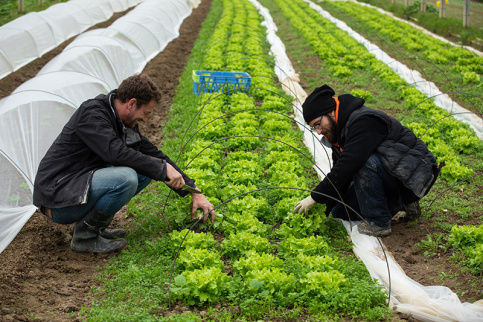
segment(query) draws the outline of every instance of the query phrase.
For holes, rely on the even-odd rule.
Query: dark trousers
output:
[[[345,208],[343,204],[339,203],[330,210],[334,217],[349,220],[362,220],[373,221],[377,226],[386,227],[390,226],[392,216],[396,214],[399,210],[404,210],[404,205],[402,201],[402,195],[408,193],[407,189],[401,185],[400,181],[388,173],[377,156],[373,153],[365,164],[355,176],[348,190],[341,199],[358,213]]]

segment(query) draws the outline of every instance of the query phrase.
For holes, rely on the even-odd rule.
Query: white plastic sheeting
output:
[[[133,6],[137,5],[141,0],[72,0],[68,2],[55,4],[42,12],[32,12],[18,18],[0,27],[0,79],[15,71],[59,45],[66,40],[84,31],[90,27],[111,17],[113,13],[124,11]]]
[[[147,0],[107,28],[92,30],[81,35],[65,48],[63,52],[52,60],[41,69],[39,75],[58,70],[67,70],[83,72],[106,81],[111,88],[115,88],[122,80],[135,73],[141,72],[148,61],[164,49],[169,42],[178,37],[180,24],[192,12],[188,2],[181,0]]]
[[[28,206],[11,208],[0,208],[0,216],[2,225],[8,225],[12,229],[0,229],[0,240],[7,245],[14,239],[17,234],[29,219],[31,217],[24,214],[29,213],[35,213],[36,207],[32,205]]]
[[[132,60],[128,52],[122,44],[113,39],[97,37],[81,37],[79,41],[75,40],[59,55],[54,58],[39,71],[38,75],[42,75],[59,71],[70,71],[83,72],[89,75],[103,80],[108,83],[110,88],[115,88],[122,80],[136,71]]]
[[[67,100],[51,93],[30,91],[11,95],[0,102],[0,169],[3,179],[0,188],[1,201],[0,212],[0,245],[2,250],[8,245],[35,211],[36,207],[32,205],[32,195],[33,181],[40,159],[48,148],[47,139],[53,141],[59,132],[55,125],[66,121],[69,117],[73,108]]]
[[[162,7],[156,4],[140,6],[137,10],[131,12],[121,21],[114,22],[109,28],[118,32],[127,37],[137,44],[148,61],[165,48],[166,45],[173,39],[177,38],[179,34],[178,31],[181,24],[185,17],[187,12],[191,13],[191,8],[187,2],[183,1],[163,1]],[[144,40],[140,43],[138,39]],[[157,0],[149,0],[151,2]]]
[[[459,300],[458,296],[447,287],[443,286],[424,286],[408,277],[385,247],[377,238],[358,233],[357,225],[361,222],[352,222],[352,230],[349,221],[342,221],[348,232],[354,245],[353,249],[355,253],[364,263],[372,277],[376,279],[388,289],[391,288],[390,306],[394,308],[397,312],[405,313],[422,321],[462,321],[466,322],[475,321],[483,321],[483,300],[472,303],[467,302],[463,303]]]
[[[5,249],[36,210],[32,203],[33,182],[40,161],[67,121],[81,103],[102,93],[106,93],[118,86],[122,80],[143,70],[148,61],[161,52],[168,43],[179,36],[179,29],[183,20],[191,14],[192,10],[189,0],[146,0],[107,28],[90,31],[79,36],[56,57],[44,66],[36,76],[20,86],[9,96],[0,101],[0,169],[3,179],[0,189],[0,253]],[[121,9],[130,4],[127,0],[118,2]]]
[[[443,286],[424,286],[414,281],[405,274],[393,258],[389,254],[382,243],[377,238],[365,235],[359,233],[356,225],[361,222],[354,222],[342,221],[351,237],[355,254],[363,261],[371,276],[385,286],[387,290],[391,290],[389,305],[398,312],[406,313],[423,321],[483,321],[483,300],[473,303],[461,303],[457,295],[448,288]],[[283,88],[289,94],[295,97],[294,107],[295,119],[304,124],[301,106],[307,96],[297,81],[298,76],[285,52],[285,47],[276,34],[277,29],[267,9],[262,6],[257,0],[249,0],[259,11],[264,18],[263,24],[267,27],[267,39],[271,45],[271,53],[275,59],[275,71],[281,83],[291,85]],[[305,143],[313,155],[317,164],[322,171],[314,167],[322,179],[330,169],[331,153],[319,142],[320,136],[314,137],[308,129],[299,125],[300,129],[304,132]]]

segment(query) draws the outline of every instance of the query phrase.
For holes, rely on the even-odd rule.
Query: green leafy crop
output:
[[[264,268],[281,268],[285,262],[283,260],[271,254],[265,253],[258,253],[246,257],[242,257],[233,263],[233,269],[237,272],[243,276],[245,276],[249,271],[254,270],[260,270]]]
[[[203,267],[205,268],[188,271],[185,271],[174,279],[175,287],[170,287],[173,294],[184,300],[189,305],[203,305],[217,302],[226,296],[231,284],[231,279],[227,274],[222,272],[219,268],[215,267]]]
[[[173,248],[176,249],[181,245],[184,250],[189,247],[198,248],[208,249],[213,247],[216,243],[212,234],[206,233],[201,233],[189,232],[187,228],[183,230],[179,231],[174,230],[170,235],[171,243]]]
[[[224,270],[224,264],[221,260],[218,252],[211,251],[207,249],[200,248],[200,249],[190,246],[182,250],[179,254],[179,256],[176,262],[179,268],[183,270],[192,270],[201,269],[207,267],[213,267],[221,269],[219,270]]]
[[[230,257],[234,258],[242,255],[247,256],[256,253],[270,253],[272,249],[272,245],[270,243],[266,238],[242,231],[235,234],[231,235],[222,242],[221,246],[223,250],[223,253]]]
[[[448,238],[448,245],[459,249],[466,257],[466,264],[474,274],[479,274],[483,266],[483,225],[475,226],[467,226],[469,225],[460,226],[456,225],[452,227],[451,232]]]
[[[323,255],[328,251],[329,247],[328,243],[320,236],[312,236],[304,238],[298,238],[291,236],[285,240],[281,242],[278,248],[279,255],[283,258],[288,258],[296,256],[301,253],[305,255],[313,256],[316,255]]]

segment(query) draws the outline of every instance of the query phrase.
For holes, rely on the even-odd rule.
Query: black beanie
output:
[[[333,97],[335,93],[329,86],[324,84],[323,86],[317,88],[307,97],[305,101],[302,105],[303,111],[303,115],[304,119],[307,124],[314,119],[319,116],[324,115],[336,109],[336,103]]]

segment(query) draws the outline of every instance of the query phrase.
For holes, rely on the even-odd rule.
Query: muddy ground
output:
[[[94,274],[104,266],[112,255],[77,254],[70,250],[70,225],[64,226],[52,223],[40,213],[36,212],[13,241],[0,255],[0,321],[71,321],[82,320],[76,315],[82,306],[89,306],[93,299],[90,288],[98,284]],[[165,50],[151,61],[144,70],[162,89],[163,97],[149,121],[141,126],[142,132],[156,144],[161,147],[163,141],[162,124],[166,114],[170,107],[178,81],[202,23],[209,11],[211,0],[203,0],[200,5],[182,24],[179,37],[170,43]],[[429,262],[421,252],[415,254],[412,247],[428,234],[428,227],[422,219],[419,225],[401,224],[395,225],[393,235],[382,239],[401,266],[412,279],[424,285],[435,285],[435,277],[439,272],[450,270],[449,253],[441,253],[437,260]],[[59,47],[0,81],[0,98],[8,95],[21,84],[36,75],[43,65],[60,53],[70,41],[67,41]],[[129,218],[124,210],[115,216],[112,226],[129,226]],[[106,27],[125,13],[114,14],[110,20],[95,26],[93,28]],[[447,286],[453,289],[458,287],[455,281],[448,280]],[[476,294],[465,294],[460,299],[472,298]],[[461,276],[460,283],[466,278]]]

